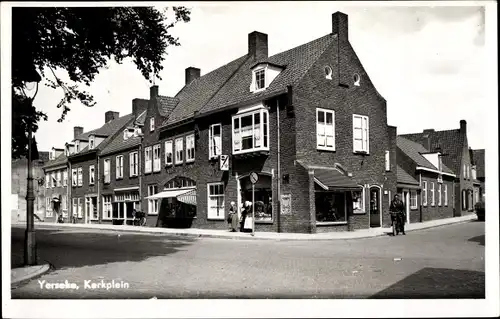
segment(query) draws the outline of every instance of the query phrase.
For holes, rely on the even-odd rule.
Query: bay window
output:
[[[121,155],[117,156],[116,157],[116,174],[115,178],[118,179],[124,178],[123,177],[123,156]]]
[[[322,150],[328,150],[335,151],[335,111],[331,110],[322,109],[318,108],[316,111],[316,122],[317,144],[317,149]]]
[[[165,142],[165,164],[168,165],[172,165],[173,163],[173,142],[170,140]]]
[[[130,171],[129,174],[130,177],[137,176],[138,176],[138,152],[133,152],[129,154]]]
[[[184,159],[183,144],[183,138],[177,138],[175,141],[175,164],[182,164]]]
[[[195,159],[195,141],[194,134],[192,134],[187,136],[186,137],[186,162],[193,162]]]
[[[147,173],[151,173],[152,169],[152,160],[151,151],[151,147],[147,147],[144,149],[145,155],[145,167],[144,172]]]
[[[238,154],[262,150],[269,151],[269,115],[267,110],[261,107],[260,109],[253,111],[235,115],[232,119],[233,121],[233,133],[232,137],[233,145],[233,154]]]
[[[224,197],[225,199],[224,191],[224,187],[223,183],[207,183],[208,207],[208,212],[207,217],[210,219],[219,219],[223,220],[225,218],[224,205]]]
[[[160,155],[161,149],[161,145],[159,144],[153,146],[153,170],[154,172],[158,172],[161,171],[161,159]]]
[[[353,152],[369,153],[369,117],[361,115],[353,114]]]
[[[216,158],[220,155],[222,154],[222,128],[221,124],[214,124],[209,126],[209,159]]]

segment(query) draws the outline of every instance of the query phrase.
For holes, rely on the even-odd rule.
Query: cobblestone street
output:
[[[285,241],[213,239],[209,238],[194,239],[151,234],[139,234],[79,229],[59,230],[37,230],[37,239],[40,262],[47,261],[56,269],[11,291],[14,298],[213,298],[484,298],[485,277],[484,222],[474,222],[439,227],[409,233],[405,236],[325,241]],[[22,262],[23,229],[12,228],[12,266]],[[84,280],[96,283],[102,280],[129,283],[129,288],[101,289],[85,289]],[[40,281],[56,283],[66,281],[79,285],[80,289],[76,290],[40,288]]]

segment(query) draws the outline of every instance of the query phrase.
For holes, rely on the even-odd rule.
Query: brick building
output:
[[[404,134],[399,136],[422,145],[430,152],[440,152],[442,161],[456,176],[454,186],[454,216],[462,216],[473,212],[474,206],[474,183],[472,175],[473,170],[467,137],[467,124],[465,120],[461,120],[459,129],[436,131],[432,129],[425,130],[421,133]]]
[[[484,202],[485,198],[485,150],[483,149],[474,150],[470,149],[470,156],[473,164],[472,169],[472,177],[474,185],[474,202],[478,202],[480,201]]]
[[[145,121],[141,170],[144,174],[142,191],[143,207],[147,207],[149,222],[168,226],[172,219],[183,220],[192,227],[225,229],[229,202],[252,201],[249,174],[253,171],[259,175],[255,188],[256,231],[317,232],[351,230],[391,224],[387,212],[391,193],[396,192],[396,128],[387,125],[386,101],[377,91],[348,40],[348,15],[338,12],[332,15],[332,31],[323,37],[273,56],[268,56],[267,34],[253,32],[248,35],[248,53],[201,77],[201,70],[192,67],[185,70],[186,84],[175,97],[159,96],[157,86],[152,87]]]
[[[438,151],[431,152],[422,145],[399,136],[397,139],[398,189],[398,193],[405,204],[408,223],[412,223],[445,218],[450,218],[454,216],[454,195],[455,197],[454,185],[456,176],[443,162],[442,157],[442,153]]]
[[[68,185],[68,164],[67,157],[70,145],[66,145],[65,149],[61,149],[53,147],[50,153],[49,159],[43,167],[45,178],[44,188],[45,212],[45,221],[50,222],[56,222],[60,214],[62,215],[64,222],[69,222],[68,199],[69,194]]]

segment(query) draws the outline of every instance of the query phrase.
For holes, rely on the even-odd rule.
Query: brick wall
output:
[[[71,160],[71,169],[68,173],[68,182],[70,187],[71,199],[68,203],[70,214],[71,217],[73,213],[72,209],[73,199],[79,197],[82,204],[82,217],[75,219],[77,223],[85,223],[85,195],[93,195],[98,196],[97,201],[99,216],[101,211],[100,206],[100,199],[98,195],[98,185],[103,176],[103,170],[98,171],[98,165],[96,153],[85,154]],[[82,186],[72,186],[71,179],[72,181],[72,170],[77,168],[82,167]],[[94,185],[89,185],[89,167],[94,164],[95,170],[95,181]],[[97,221],[92,221],[92,223],[98,223],[98,219]]]
[[[442,193],[442,204],[440,207],[438,204],[438,188],[437,175],[433,173],[422,172],[422,182],[427,181],[427,206],[422,206],[421,211],[422,221],[426,221],[438,219],[449,218],[453,217],[453,201],[452,197],[453,191],[453,178],[445,176],[443,176]],[[444,200],[444,185],[446,185],[448,189],[448,204],[446,207]],[[435,204],[433,207],[432,204],[431,183],[434,183],[435,200]],[[419,197],[419,202],[423,201]],[[416,222],[420,220],[415,220]]]
[[[26,203],[27,181],[27,160],[23,158],[21,159],[13,160],[11,168],[11,194],[17,195],[17,209],[11,209],[11,222],[25,222],[26,218],[27,202]],[[43,162],[39,161],[33,161],[33,176],[34,180],[33,182],[35,198],[34,205],[34,213],[41,218],[44,218],[45,206],[44,186],[39,186],[36,179],[44,178],[44,174],[42,168]]]

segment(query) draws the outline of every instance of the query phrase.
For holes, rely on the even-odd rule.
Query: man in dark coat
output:
[[[403,202],[399,199],[399,195],[395,194],[390,206],[390,210],[392,213],[396,213],[396,218],[399,218],[401,223],[400,225],[402,229],[401,230],[404,236],[405,234],[405,230],[404,228],[406,216],[405,215],[405,206]],[[393,222],[395,222],[394,219]]]

